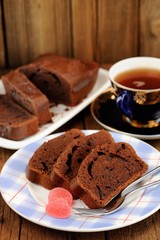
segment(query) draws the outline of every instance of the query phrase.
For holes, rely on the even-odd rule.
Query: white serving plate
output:
[[[99,70],[96,82],[93,88],[86,98],[79,104],[78,105],[73,107],[69,107],[65,105],[59,104],[58,105],[51,108],[50,107],[50,111],[54,113],[54,115],[52,118],[52,123],[49,123],[42,125],[37,133],[25,139],[20,141],[16,141],[3,138],[0,137],[0,147],[6,148],[9,149],[16,150],[25,146],[31,143],[32,142],[44,137],[50,134],[60,127],[72,118],[81,111],[93,101],[97,96],[103,92],[108,88],[110,84],[108,78],[108,73],[107,71],[103,69],[99,69]],[[0,82],[0,94],[4,93],[3,85]]]
[[[158,185],[151,188],[145,189],[128,204],[116,212],[110,214],[97,217],[80,217],[75,215],[73,211],[70,217],[65,219],[59,219],[47,215],[45,211],[48,195],[48,190],[38,185],[29,182],[26,176],[26,167],[30,158],[35,150],[44,142],[61,134],[61,133],[57,134],[51,135],[32,143],[17,151],[10,157],[3,167],[0,178],[0,190],[3,198],[7,205],[22,217],[36,224],[50,228],[59,230],[77,232],[92,232],[112,230],[128,226],[143,220],[155,213],[160,207],[160,186]],[[123,134],[110,132],[116,142],[123,141],[129,143],[134,148],[137,153],[149,166],[148,171],[160,165],[160,155],[159,151],[141,140]],[[158,172],[148,180],[153,181],[160,179],[160,172]],[[73,206],[82,207],[82,201],[76,199]],[[92,134],[96,130],[87,130],[83,132],[87,135]]]

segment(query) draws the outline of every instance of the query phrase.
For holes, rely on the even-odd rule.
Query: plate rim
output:
[[[160,209],[160,203],[151,211],[144,215],[143,215],[137,219],[135,219],[131,224],[130,222],[123,224],[119,225],[115,225],[111,227],[93,228],[74,228],[70,226],[69,228],[65,228],[54,226],[50,226],[50,224],[45,223],[34,220],[17,211],[10,203],[8,204],[4,196],[1,191],[1,193],[2,197],[8,206],[19,215],[24,218],[30,221],[39,225],[53,229],[64,231],[77,232],[97,232],[106,231],[123,228],[124,227],[132,225],[141,221],[147,218],[152,215]],[[127,136],[125,134],[125,138],[130,138],[137,142],[142,143],[146,145],[151,148],[158,153],[159,151],[155,148],[149,144],[139,139],[133,138],[135,137]],[[6,166],[9,161],[13,161],[18,153],[23,150],[21,149],[20,149],[14,153],[8,160],[4,165],[1,172],[0,179]],[[62,132],[58,133],[56,133],[46,137],[42,139],[41,140],[45,141],[52,138],[62,134]],[[90,134],[100,130],[81,130],[85,133]],[[123,135],[124,137],[124,134],[112,132],[109,133],[111,133],[113,137]],[[32,145],[32,143],[30,143],[30,144],[24,147],[24,150]],[[0,184],[0,192],[2,187]],[[29,162],[26,162],[26,166],[27,164]],[[38,141],[40,142],[40,138]],[[26,181],[28,182],[27,178]],[[31,196],[32,198],[34,197],[32,196]]]

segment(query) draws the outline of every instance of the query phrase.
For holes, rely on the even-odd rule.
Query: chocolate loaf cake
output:
[[[39,123],[40,125],[45,123],[51,121],[51,114],[49,110],[49,102],[45,95],[38,90],[34,85],[34,84],[30,82],[24,74],[22,74],[17,70],[13,71],[12,71],[7,74],[2,76],[2,80],[4,84],[6,92],[7,95],[13,99],[16,103],[20,105],[32,114],[38,117]]]
[[[51,179],[53,183],[57,186],[60,186],[66,188],[71,192],[74,198],[75,199],[79,197],[79,195],[77,191],[77,189],[71,188],[70,184],[72,185],[71,183],[77,175],[80,166],[83,160],[90,151],[98,145],[104,143],[112,144],[115,142],[110,134],[110,133],[104,130],[100,131],[84,137],[80,139],[75,140],[70,144],[68,146],[62,153],[57,160],[55,164],[51,173]]]
[[[43,55],[34,61],[33,63],[20,68],[18,69],[22,74],[26,75],[29,80],[35,85],[49,98],[51,102],[57,103],[61,103],[72,106],[77,105],[90,92],[94,85],[97,77],[99,67],[97,63],[89,61],[83,61],[81,60],[68,58],[52,54]]]
[[[54,165],[56,162],[58,157],[73,140],[78,139],[84,136],[85,136],[80,130],[76,129],[71,129],[65,133],[42,144],[35,152],[29,161],[26,171],[26,176],[31,182],[39,184],[48,189],[52,189],[55,185],[50,179],[50,175]]]
[[[4,95],[0,95],[0,137],[18,141],[30,136],[38,132],[39,125],[38,124],[38,118],[31,114],[17,104],[11,99]]]
[[[103,207],[115,196],[131,183],[145,173],[148,167],[146,163],[138,157],[134,150],[129,144],[121,142],[122,143],[116,143],[111,145],[105,144],[98,146],[89,153],[83,161],[79,169],[76,180],[78,187],[84,191],[81,198],[89,208],[98,208]]]

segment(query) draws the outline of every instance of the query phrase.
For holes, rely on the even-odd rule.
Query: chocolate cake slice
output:
[[[41,56],[37,59],[31,64],[19,68],[19,70],[22,74],[26,75],[28,79],[42,91],[50,100],[50,102],[59,103],[72,106],[76,105],[81,102],[84,97],[90,92],[94,85],[97,77],[99,67],[97,63],[92,61],[86,61],[77,59],[69,58],[57,55],[51,54],[46,54]]]
[[[74,182],[74,178],[77,176],[79,168],[84,158],[88,155],[90,151],[98,145],[104,143],[112,144],[115,142],[110,134],[110,133],[104,130],[100,131],[89,135],[77,140],[75,140],[70,144],[68,146],[62,153],[57,160],[55,164],[51,173],[51,179],[54,184],[56,184],[56,186],[60,186],[65,188],[70,191],[75,199],[79,197],[79,193],[76,188],[74,190],[73,183],[70,182]]]
[[[22,140],[25,138],[30,136],[38,132],[39,126],[38,122],[38,118],[31,114],[17,104],[11,99],[4,95],[0,95],[0,137],[1,137],[17,141]]]
[[[29,81],[25,75],[21,73],[17,70],[13,71],[11,71],[7,74],[2,76],[2,80],[4,84],[7,96],[8,96],[14,100],[14,101],[25,109],[32,114],[38,117],[39,123],[40,125],[45,123],[51,121],[51,114],[49,110],[49,102],[46,96],[42,93],[37,88],[34,84]]]
[[[65,149],[73,140],[78,139],[84,136],[84,135],[80,130],[76,129],[72,129],[64,133],[59,136],[52,139],[48,141],[43,143],[35,152],[29,161],[26,171],[26,177],[32,182],[41,185],[46,188],[48,189],[52,189],[56,185],[50,179],[50,175],[54,165],[56,162],[59,156]]]
[[[122,142],[109,145],[105,144],[98,146],[89,153],[83,161],[79,169],[76,180],[77,187],[81,188],[81,192],[84,191],[81,198],[89,208],[98,208],[103,207],[115,196],[119,193],[126,187],[146,172],[148,165],[140,158],[137,155],[133,148],[129,144]]]

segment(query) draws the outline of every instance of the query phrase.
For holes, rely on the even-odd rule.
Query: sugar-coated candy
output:
[[[55,198],[50,200],[46,206],[46,210],[45,208],[47,214],[56,218],[68,218],[70,216],[71,212],[71,208],[68,203],[66,199],[59,197],[60,198]]]
[[[67,190],[63,188],[59,187],[55,187],[57,188],[53,188],[49,193],[48,197],[48,201],[54,200],[56,198],[60,198],[58,197],[66,199],[70,207],[73,201],[73,197],[71,193]]]

